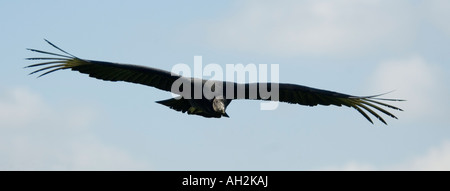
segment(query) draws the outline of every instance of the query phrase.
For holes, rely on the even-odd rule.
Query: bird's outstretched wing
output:
[[[28,49],[28,50],[57,57],[42,57],[26,58],[29,60],[44,60],[45,62],[27,66],[27,68],[32,67],[44,67],[30,73],[31,74],[43,72],[39,77],[59,70],[68,69],[87,74],[91,77],[108,81],[122,81],[140,84],[150,86],[167,91],[171,91],[171,88],[174,81],[182,76],[166,71],[154,68],[134,65],[113,63],[109,62],[89,60],[79,58],[68,53],[45,39],[45,41],[65,54],[59,54],[33,49]]]
[[[366,118],[369,122],[374,123],[366,112],[368,112],[385,124],[387,124],[385,120],[375,111],[381,112],[393,118],[397,119],[397,117],[385,109],[386,108],[402,111],[402,109],[382,102],[383,101],[405,101],[398,99],[388,99],[380,98],[378,97],[385,94],[369,96],[354,96],[336,92],[308,87],[294,84],[276,83],[263,83],[241,84],[235,83],[235,97],[239,99],[273,100],[273,97],[267,97],[267,95],[263,96],[260,90],[261,85],[267,88],[266,92],[272,91],[272,89],[276,89],[274,85],[278,85],[278,100],[273,101],[278,101],[309,106],[323,105],[326,106],[332,105],[339,106],[347,106],[355,109]],[[239,96],[236,92],[245,88],[245,96]],[[250,91],[257,92],[252,98]]]
[[[81,72],[98,79],[109,81],[122,81],[146,85],[167,91],[171,91],[173,83],[180,78],[184,79],[190,83],[191,79],[185,78],[179,75],[166,71],[154,68],[134,65],[122,64],[100,61],[81,59],[68,53],[46,40],[50,45],[64,53],[65,54],[59,54],[33,49],[28,49],[32,51],[57,57],[41,57],[27,58],[30,60],[44,60],[45,62],[26,66],[29,67],[43,67],[31,73],[43,72],[39,77],[59,70],[68,69]],[[229,99],[247,99],[272,100],[272,98],[262,94],[258,89],[262,85],[267,88],[267,91],[272,91],[272,85],[278,85],[278,98],[274,101],[278,101],[309,106],[324,105],[348,106],[354,108],[373,124],[373,122],[366,112],[368,112],[386,124],[385,120],[373,110],[381,112],[393,118],[398,118],[383,108],[388,108],[403,111],[399,108],[382,102],[383,101],[404,101],[397,99],[389,99],[377,98],[381,95],[369,96],[355,96],[324,90],[293,84],[278,84],[264,83],[240,84],[229,82],[224,82],[223,87],[227,86],[230,84],[234,85],[235,96]],[[244,90],[244,96],[237,95],[240,90]],[[252,97],[250,92],[257,92],[256,96]]]

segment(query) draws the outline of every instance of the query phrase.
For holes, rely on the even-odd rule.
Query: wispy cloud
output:
[[[95,118],[99,115],[95,109],[89,106],[70,106],[67,108],[56,107],[48,105],[39,95],[26,88],[12,88],[14,89],[1,90],[0,103],[0,152],[2,156],[0,160],[0,170],[130,170],[149,169],[148,163],[135,159],[126,152],[111,145],[108,145],[99,140],[89,128],[93,128],[93,124],[95,124]]]
[[[394,164],[386,166],[378,166],[366,163],[359,162],[355,161],[351,161],[341,166],[328,167],[320,169],[321,170],[349,171],[362,171],[385,170],[398,170],[415,171],[417,170],[422,171],[426,170],[437,171],[446,171],[450,170],[450,141],[446,140],[440,145],[430,148],[427,152],[422,155],[414,157],[410,159],[406,160],[402,163]]]
[[[446,141],[441,144],[441,145],[434,147],[430,148],[426,154],[422,156],[415,157],[413,160],[405,162],[407,164],[403,164],[393,167],[393,169],[404,170],[443,170],[447,171],[450,170],[450,141]]]
[[[221,20],[211,23],[208,34],[210,42],[218,46],[245,51],[254,51],[280,55],[296,55],[300,54],[325,55],[343,55],[365,53],[381,47],[391,49],[406,48],[415,35],[417,15],[410,1],[363,1],[348,0],[344,1],[254,1],[238,4],[239,9]]]
[[[402,99],[406,99],[408,101],[401,103],[397,103],[406,111],[401,114],[413,121],[421,120],[439,122],[435,120],[447,120],[445,116],[446,113],[450,112],[448,107],[449,103],[448,98],[450,92],[448,87],[442,80],[444,77],[441,72],[443,69],[440,65],[436,65],[428,62],[420,56],[413,56],[401,59],[392,59],[381,62],[375,70],[371,78],[371,85],[367,86],[374,91],[381,91],[397,90],[390,95],[390,97],[394,96]]]
[[[10,90],[0,92],[0,128],[6,128],[21,127],[29,125],[34,120],[41,118],[42,115],[48,115],[48,111],[49,112],[37,95],[24,88],[17,88]]]

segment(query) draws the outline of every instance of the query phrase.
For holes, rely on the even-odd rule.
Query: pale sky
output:
[[[450,0],[405,1],[360,1],[352,0],[330,1],[89,1],[1,1],[0,6],[1,35],[0,106],[0,170],[450,170],[450,87],[450,11]],[[170,98],[172,94],[149,87],[122,82],[116,83],[101,81],[73,71],[59,71],[38,79],[27,74],[33,70],[22,68],[35,62],[23,59],[41,55],[25,50],[31,48],[57,52],[45,42],[44,38],[80,58],[142,65],[169,70],[176,64],[182,63],[194,66],[194,56],[202,56],[204,64],[214,63],[223,66],[227,64],[279,64],[280,82],[293,83],[355,95],[372,95],[396,90],[383,97],[406,99],[406,102],[392,103],[405,111],[391,111],[400,118],[396,120],[386,116],[387,126],[378,121],[372,124],[352,108],[328,106],[309,107],[282,103],[275,111],[260,111],[260,101],[233,101],[227,109],[230,118],[210,119],[177,112],[154,102]]]

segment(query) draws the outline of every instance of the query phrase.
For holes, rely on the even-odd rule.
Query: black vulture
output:
[[[83,59],[77,57],[65,51],[46,40],[45,41],[49,44],[60,51],[65,54],[59,54],[33,49],[27,50],[57,57],[42,57],[26,58],[29,60],[43,60],[46,62],[26,66],[26,68],[33,67],[44,67],[30,73],[29,75],[40,72],[44,72],[39,77],[63,69],[70,69],[82,73],[87,74],[91,77],[107,81],[122,81],[140,84],[150,86],[162,90],[171,92],[180,95],[177,97],[156,102],[172,109],[192,115],[198,115],[209,118],[216,118],[227,117],[226,108],[233,99],[271,100],[309,106],[324,105],[347,106],[355,109],[366,118],[369,122],[374,123],[366,112],[368,112],[385,124],[387,124],[385,120],[377,113],[374,110],[381,112],[393,118],[398,119],[393,114],[383,108],[384,107],[396,110],[402,111],[402,109],[382,102],[383,101],[404,101],[397,99],[389,99],[379,98],[380,95],[368,96],[356,96],[294,84],[262,82],[256,83],[237,83],[231,82],[206,80],[195,78],[187,78],[171,72],[149,67]],[[190,88],[194,91],[197,87],[203,89],[209,82],[209,88],[215,93],[207,96],[203,91],[200,96],[194,95],[193,91],[183,91],[183,89]],[[278,88],[276,99],[267,96],[259,91],[259,87],[265,87],[268,92],[274,88]]]

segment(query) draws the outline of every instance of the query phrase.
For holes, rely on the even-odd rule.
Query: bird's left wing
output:
[[[82,73],[87,74],[91,77],[108,81],[123,81],[150,86],[167,91],[171,91],[172,83],[182,76],[170,72],[154,68],[135,65],[113,63],[109,62],[89,60],[79,58],[68,53],[45,39],[45,41],[65,54],[59,54],[33,49],[29,49],[27,50],[57,57],[42,57],[26,58],[29,60],[44,60],[45,62],[27,66],[27,68],[32,67],[43,67],[30,73],[31,74],[43,72],[39,77],[59,70],[70,69]]]
[[[386,108],[402,111],[402,109],[386,103],[386,101],[405,101],[398,99],[388,99],[380,98],[378,97],[384,94],[369,96],[354,96],[336,92],[313,88],[296,84],[276,83],[255,83],[245,84],[231,83],[234,87],[234,97],[238,99],[248,99],[269,100],[285,102],[295,104],[310,106],[322,105],[327,106],[331,105],[340,106],[347,106],[355,109],[366,118],[369,122],[374,123],[366,112],[368,112],[385,124],[386,122],[376,111],[381,112],[393,118],[397,119],[397,117],[385,109]],[[266,97],[270,95],[273,96],[276,89],[277,96],[275,99],[272,97]],[[272,92],[272,94],[267,94],[263,95],[262,92]],[[241,96],[237,95],[239,91],[244,92]],[[255,96],[252,99],[251,92],[253,91]],[[261,87],[266,87],[264,91],[262,91]],[[275,89],[274,85],[278,86]]]

